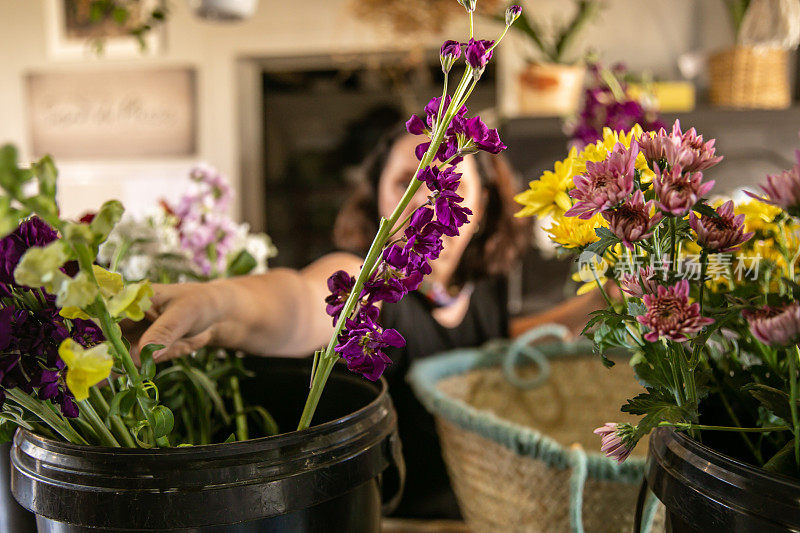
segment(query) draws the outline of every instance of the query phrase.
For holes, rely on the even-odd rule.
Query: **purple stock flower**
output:
[[[703,182],[703,174],[699,172],[684,172],[679,165],[673,166],[667,171],[662,171],[657,163],[654,167],[655,176],[653,183],[659,209],[671,215],[681,217],[685,216],[701,198],[709,192],[714,186],[714,181]]]
[[[800,339],[800,304],[793,302],[783,308],[765,307],[754,310],[746,310],[742,313],[748,322],[750,330],[754,337],[764,344],[777,347],[786,347],[797,343]]]
[[[442,231],[438,224],[433,222],[434,210],[426,206],[423,206],[415,211],[408,226],[405,231],[405,236],[407,240],[405,248],[408,253],[412,253],[430,260],[438,258],[443,246],[441,239]]]
[[[461,174],[455,172],[453,166],[441,171],[435,166],[424,168],[417,177],[424,182],[435,195],[434,204],[437,221],[443,234],[450,236],[459,235],[459,227],[468,222],[468,216],[472,214],[471,210],[458,204],[464,200],[457,192],[460,182]]]
[[[16,230],[0,240],[0,283],[7,284],[15,284],[14,277],[14,271],[22,256],[30,247],[42,247],[54,241],[58,238],[57,232],[41,219],[35,216],[21,222]]]
[[[714,217],[705,215],[698,217],[693,211],[690,215],[689,225],[694,230],[698,237],[698,244],[711,253],[722,253],[734,251],[742,244],[747,241],[753,236],[754,232],[744,233],[744,214],[735,216],[733,202],[729,200],[716,210],[718,216]]]
[[[689,340],[689,336],[697,333],[704,326],[714,323],[713,319],[700,315],[699,303],[689,303],[689,282],[684,279],[670,287],[658,286],[656,294],[644,294],[643,299],[646,309],[645,314],[636,317],[637,321],[651,330],[644,335],[644,339],[650,342],[658,342],[659,338],[664,338],[678,342],[684,342]]]
[[[72,320],[72,330],[70,333],[71,338],[86,348],[93,346],[105,340],[105,338],[99,326],[92,321],[77,318]]]
[[[481,71],[485,68],[488,62],[492,59],[493,51],[491,48],[494,43],[494,40],[477,40],[471,38],[466,45],[465,55],[467,64],[474,69]]]
[[[387,366],[391,364],[391,360],[383,351],[390,347],[401,347],[405,345],[403,337],[394,329],[383,330],[370,316],[361,316],[358,322],[348,319],[346,323],[346,330],[339,336],[339,344],[334,348],[346,362],[349,370],[359,373],[371,381],[375,381],[380,378]]]
[[[638,144],[632,140],[630,149],[626,149],[623,144],[617,143],[612,151],[604,161],[598,162],[586,162],[586,174],[575,176],[574,181],[576,188],[569,192],[569,196],[578,200],[573,207],[566,212],[564,216],[577,216],[582,219],[589,219],[596,214],[607,210],[625,200],[632,193],[634,186],[634,179],[635,163],[638,152]]]
[[[650,213],[653,206],[653,200],[645,203],[643,193],[639,189],[629,198],[618,207],[610,211],[606,211],[601,214],[608,221],[610,230],[620,239],[625,246],[632,250],[634,243],[652,236],[652,230],[662,219],[664,215],[657,213],[651,217]]]
[[[758,186],[766,196],[766,199],[750,192],[746,192],[750,197],[766,203],[780,207],[785,210],[791,215],[796,217],[800,215],[800,150],[796,150],[797,163],[790,169],[784,171],[777,175],[768,175],[764,184]]]
[[[355,284],[355,278],[351,276],[344,270],[339,270],[330,276],[327,281],[328,288],[331,294],[325,299],[326,305],[326,313],[333,317],[334,325],[340,314]]]

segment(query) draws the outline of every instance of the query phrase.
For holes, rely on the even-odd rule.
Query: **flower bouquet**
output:
[[[48,156],[28,167],[20,166],[14,146],[0,147],[0,227],[3,275],[0,298],[0,390],[4,398],[0,418],[7,435],[19,425],[12,454],[15,498],[49,522],[99,528],[168,529],[239,523],[273,529],[273,516],[288,529],[322,519],[313,513],[329,513],[347,531],[375,531],[380,514],[379,477],[387,465],[398,462],[394,413],[384,387],[333,378],[340,401],[326,405],[325,422],[305,432],[309,440],[298,446],[300,432],[239,443],[160,450],[185,444],[206,444],[218,430],[208,426],[212,412],[225,413],[226,407],[219,402],[229,391],[236,419],[236,439],[247,439],[246,412],[237,388],[242,373],[234,356],[217,357],[213,351],[161,370],[154,365],[153,353],[164,346],[150,344],[142,348],[137,365],[120,325],[123,320],[142,321],[153,294],[150,280],[204,279],[254,271],[259,261],[240,244],[245,233],[221,215],[229,190],[212,171],[200,170],[193,175],[200,190],[142,224],[124,219],[120,202],[108,201],[93,215],[76,222],[60,218],[56,200],[56,168]],[[329,280],[328,312],[334,319],[334,333],[326,348],[314,354],[309,394],[297,429],[307,430],[337,362],[375,382],[389,363],[383,349],[405,343],[399,332],[379,326],[377,302],[395,302],[418,286],[443,248],[443,237],[457,235],[471,213],[457,192],[461,177],[454,167],[464,156],[481,150],[497,153],[505,148],[496,132],[478,117],[468,118],[465,104],[482,75],[499,41],[477,40],[471,31],[476,0],[459,0],[470,16],[469,42],[445,41],[440,56],[445,79],[443,93],[425,106],[425,118],[414,116],[407,122],[408,132],[427,137],[415,150],[420,163],[392,216],[383,220],[358,276],[337,271]],[[289,363],[277,363],[285,372],[260,388],[279,392],[302,375]],[[407,216],[403,213],[423,183],[429,190],[427,203]],[[460,57],[465,59],[464,75],[450,95],[447,77]],[[504,36],[522,10],[514,5],[507,12]],[[370,501],[363,514],[341,513]],[[152,511],[161,508],[184,510],[175,514]],[[267,256],[269,247],[262,241],[260,255]],[[364,408],[364,395],[374,399]],[[308,384],[307,368],[301,382]]]
[[[636,425],[609,423],[595,431],[601,438],[603,452],[622,463],[639,441],[657,427],[686,433],[692,440],[769,472],[798,477],[800,461],[800,427],[797,380],[799,331],[797,262],[800,255],[797,189],[800,185],[800,161],[793,169],[767,179],[761,194],[750,193],[738,206],[730,199],[706,200],[714,184],[703,174],[723,159],[715,153],[714,140],[705,141],[693,128],[683,133],[677,121],[671,131],[644,132],[637,126],[627,133],[604,130],[603,139],[579,152],[575,150],[516,198],[524,206],[518,216],[552,216],[549,236],[564,252],[578,256],[578,277],[603,294],[609,307],[593,313],[584,331],[592,340],[604,363],[612,365],[605,353],[619,347],[631,354],[630,362],[645,390],[624,405],[621,411],[642,417]]]

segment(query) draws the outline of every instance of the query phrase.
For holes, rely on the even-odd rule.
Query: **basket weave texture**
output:
[[[758,109],[776,109],[789,108],[791,101],[788,63],[790,58],[788,51],[777,48],[758,48],[738,46],[712,55],[709,59],[710,92],[709,97],[714,105],[726,107]]]
[[[549,356],[549,377],[543,384],[531,390],[523,390],[508,382],[499,364],[487,364],[487,356],[453,353],[442,356],[443,369],[424,368],[425,362],[409,377],[418,394],[435,416],[443,454],[460,507],[469,527],[475,532],[609,532],[632,531],[646,448],[643,441],[626,463],[620,465],[598,454],[600,439],[591,431],[609,421],[636,421],[618,410],[626,399],[642,392],[632,370],[624,361],[607,370],[592,355]],[[428,398],[419,383],[426,370],[433,370],[436,391]],[[576,487],[576,464],[570,459],[578,455],[585,457],[584,473]],[[519,378],[529,378],[538,372],[535,364],[516,369]],[[581,488],[583,497],[578,506],[582,526],[576,527],[574,493]],[[663,514],[658,513],[650,531],[663,531]]]

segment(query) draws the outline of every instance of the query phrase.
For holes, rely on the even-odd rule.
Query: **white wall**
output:
[[[255,18],[236,25],[213,24],[195,19],[184,0],[169,0],[170,12],[164,51],[156,56],[125,59],[88,57],[72,61],[54,60],[47,54],[47,3],[57,0],[0,0],[0,142],[17,142],[26,158],[30,154],[22,76],[28,71],[71,70],[176,65],[194,67],[197,72],[198,94],[198,158],[217,166],[239,184],[240,153],[237,104],[236,60],[245,57],[290,56],[309,54],[345,53],[410,48],[416,44],[414,38],[398,38],[384,28],[373,28],[351,17],[348,0],[309,0],[289,2],[282,0],[262,0]],[[676,76],[675,57],[691,49],[717,47],[728,43],[730,33],[718,0],[605,0],[608,5],[598,21],[586,32],[578,47],[591,43],[607,61],[623,61],[633,69],[646,69],[668,76]],[[134,206],[144,205],[160,196],[174,196],[183,187],[183,176],[191,160],[152,161],[62,161],[62,206],[67,214],[90,208],[109,196],[120,197]],[[542,17],[563,10],[567,0],[528,0],[524,5]],[[460,38],[461,18],[446,33],[449,38]],[[441,38],[430,36],[427,44],[432,47]],[[492,24],[478,23],[479,34]],[[512,57],[503,62],[507,68],[514,68]]]

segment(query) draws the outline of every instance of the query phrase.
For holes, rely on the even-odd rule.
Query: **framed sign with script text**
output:
[[[36,157],[49,154],[62,159],[112,159],[178,157],[192,157],[196,150],[196,95],[194,70],[186,68],[156,68],[152,69],[112,70],[73,72],[32,73],[26,76],[26,91],[32,149]]]

